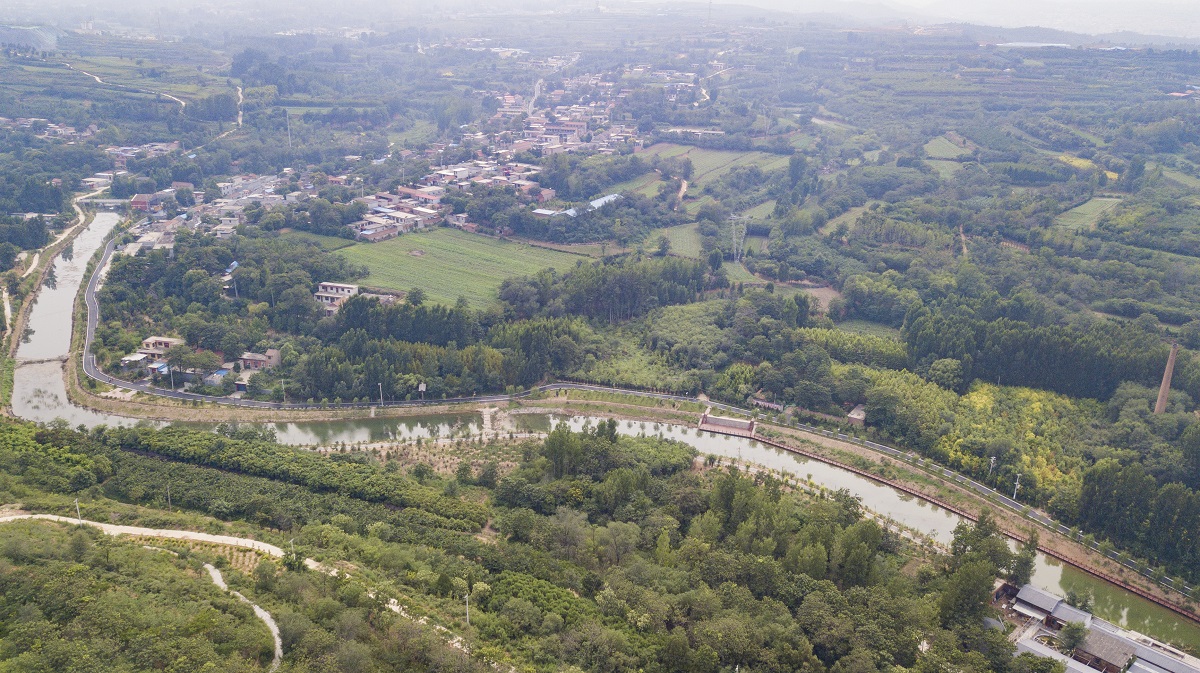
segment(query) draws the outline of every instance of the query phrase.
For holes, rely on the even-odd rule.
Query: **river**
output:
[[[71,259],[54,259],[54,286],[43,287],[29,317],[29,339],[18,346],[12,408],[18,417],[42,423],[62,418],[72,425],[130,425],[145,421],[91,411],[68,402],[61,363],[70,348],[72,310],[88,262],[120,220],[115,214],[101,212],[75,240]],[[624,421],[619,426],[620,433],[658,435],[688,443],[700,452],[751,463],[794,475],[830,489],[848,489],[871,510],[946,544],[961,519],[951,512],[855,474],[745,439],[713,434],[684,426]],[[1040,554],[1032,583],[1062,596],[1069,590],[1094,596],[1094,613],[1103,619],[1200,653],[1200,626],[1118,587]],[[477,434],[483,424],[477,412],[406,417],[271,424],[281,442],[305,446],[367,443]],[[598,419],[513,414],[516,430],[545,431],[561,419],[577,429]]]

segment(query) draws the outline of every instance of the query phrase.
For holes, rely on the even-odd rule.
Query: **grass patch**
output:
[[[931,160],[926,163],[931,165],[937,173],[943,179],[952,179],[963,167],[961,163],[956,161],[942,160]]]
[[[288,231],[280,234],[281,238],[285,238],[293,240],[300,240],[314,243],[326,251],[334,251],[346,248],[356,244],[355,240],[320,235],[301,231]]]
[[[517,276],[531,275],[546,268],[569,269],[585,259],[581,256],[515,242],[498,240],[454,229],[440,228],[427,232],[408,234],[379,243],[354,245],[338,252],[352,263],[366,265],[371,273],[361,284],[387,289],[404,291],[416,287],[423,289],[430,301],[452,305],[462,295],[475,307],[483,307],[496,302],[498,289],[503,280]]]
[[[646,154],[665,157],[687,156],[692,162],[694,171],[689,183],[689,187],[702,188],[738,166],[758,165],[764,171],[777,170],[787,166],[789,157],[758,151],[737,151],[717,150],[685,146],[668,143],[659,143],[645,150]]]
[[[389,139],[397,144],[402,146],[408,144],[421,144],[430,142],[438,136],[438,130],[436,124],[428,121],[421,120],[416,122],[408,129],[401,132],[389,134]]]
[[[1065,212],[1055,218],[1055,225],[1068,229],[1075,230],[1082,228],[1094,229],[1100,218],[1106,213],[1112,210],[1122,201],[1118,198],[1104,197],[1096,197],[1081,205]]]
[[[766,281],[754,275],[745,268],[743,264],[726,262],[722,267],[726,272],[728,278],[731,283],[735,283],[739,282],[765,284]]]
[[[925,152],[928,157],[935,159],[956,159],[970,154],[970,151],[957,145],[944,136],[940,136],[928,142],[924,147]]]
[[[655,196],[658,191],[658,186],[662,183],[661,176],[654,170],[643,175],[612,186],[605,192],[632,192],[649,197]]]
[[[1171,168],[1162,167],[1164,176],[1173,181],[1188,187],[1196,189],[1200,189],[1200,179]]]
[[[1061,154],[1056,157],[1058,160],[1079,170],[1094,170],[1098,167],[1095,163],[1087,159],[1067,154]],[[1107,177],[1111,182],[1116,180],[1120,177],[1116,172],[1110,171],[1105,171]]]
[[[698,223],[690,223],[660,230],[650,236],[651,242],[657,241],[659,235],[666,236],[671,243],[671,251],[678,256],[699,259],[702,253],[701,238],[698,232]]]
[[[762,220],[769,219],[773,215],[776,204],[776,200],[772,199],[765,202],[743,212],[743,216],[751,219]]]
[[[673,388],[682,381],[683,373],[672,367],[661,355],[637,347],[635,338],[621,338],[614,346],[612,356],[597,362],[590,355],[583,369],[572,376],[600,384],[611,385],[624,385],[639,388]]]
[[[852,230],[860,216],[870,208],[873,203],[869,203],[862,206],[852,208],[841,215],[831,219],[824,225],[820,228],[819,233],[826,236],[836,230],[837,226],[843,222]]]
[[[870,336],[899,340],[901,335],[900,330],[883,324],[870,321],[856,319],[841,322],[836,325],[837,329],[848,332]]]

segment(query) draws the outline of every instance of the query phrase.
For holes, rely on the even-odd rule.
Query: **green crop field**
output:
[[[952,142],[944,136],[940,136],[927,143],[924,147],[926,154],[930,157],[936,159],[953,159],[970,154],[970,152]]]
[[[1073,230],[1081,228],[1093,229],[1102,216],[1113,209],[1122,201],[1118,198],[1102,197],[1096,197],[1077,207],[1060,214],[1055,220],[1056,225]]]
[[[473,307],[483,307],[497,301],[497,292],[503,280],[511,277],[531,275],[545,268],[570,269],[579,261],[586,261],[587,257],[508,241],[502,241],[458,230],[441,228],[428,232],[407,234],[384,242],[354,245],[339,251],[350,263],[366,265],[370,270],[369,276],[361,281],[362,285],[402,291],[417,287],[423,289],[430,301],[453,305],[459,296],[465,297]]]

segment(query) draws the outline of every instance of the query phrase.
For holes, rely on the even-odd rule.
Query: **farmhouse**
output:
[[[323,282],[318,285],[318,289],[313,298],[324,306],[326,316],[332,316],[339,310],[341,305],[349,298],[359,293],[359,285]]]
[[[168,350],[174,347],[183,345],[186,343],[184,339],[179,338],[156,336],[151,336],[144,339],[140,347],[137,352],[149,356],[157,358],[165,355]]]
[[[264,354],[249,352],[245,352],[240,356],[238,360],[244,371],[256,371],[268,369],[280,366],[281,358],[279,349],[267,349]]]

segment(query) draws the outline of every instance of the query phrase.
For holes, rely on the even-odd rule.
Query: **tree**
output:
[[[658,238],[656,254],[660,257],[665,257],[670,253],[671,247],[670,239],[664,235]]]
[[[1059,636],[1062,652],[1069,654],[1075,651],[1087,638],[1089,631],[1083,623],[1079,622],[1068,622],[1061,630]]]
[[[406,296],[407,303],[413,306],[418,307],[424,303],[426,296],[425,291],[419,287],[415,287],[410,290]]]
[[[942,624],[947,627],[974,623],[982,619],[987,609],[995,576],[994,567],[987,560],[979,560],[965,564],[949,577],[939,602],[939,611]]]
[[[473,470],[470,461],[466,460],[461,460],[456,469],[456,479],[460,484],[468,485],[472,483],[473,479]]]
[[[930,366],[928,379],[943,388],[950,390],[958,390],[962,382],[962,364],[959,360],[948,358],[935,360]]]
[[[1028,539],[1023,545],[1020,552],[1015,555],[1009,567],[1007,578],[1009,582],[1017,586],[1022,586],[1030,582],[1034,570],[1036,559],[1039,538],[1037,532],[1031,530]]]

